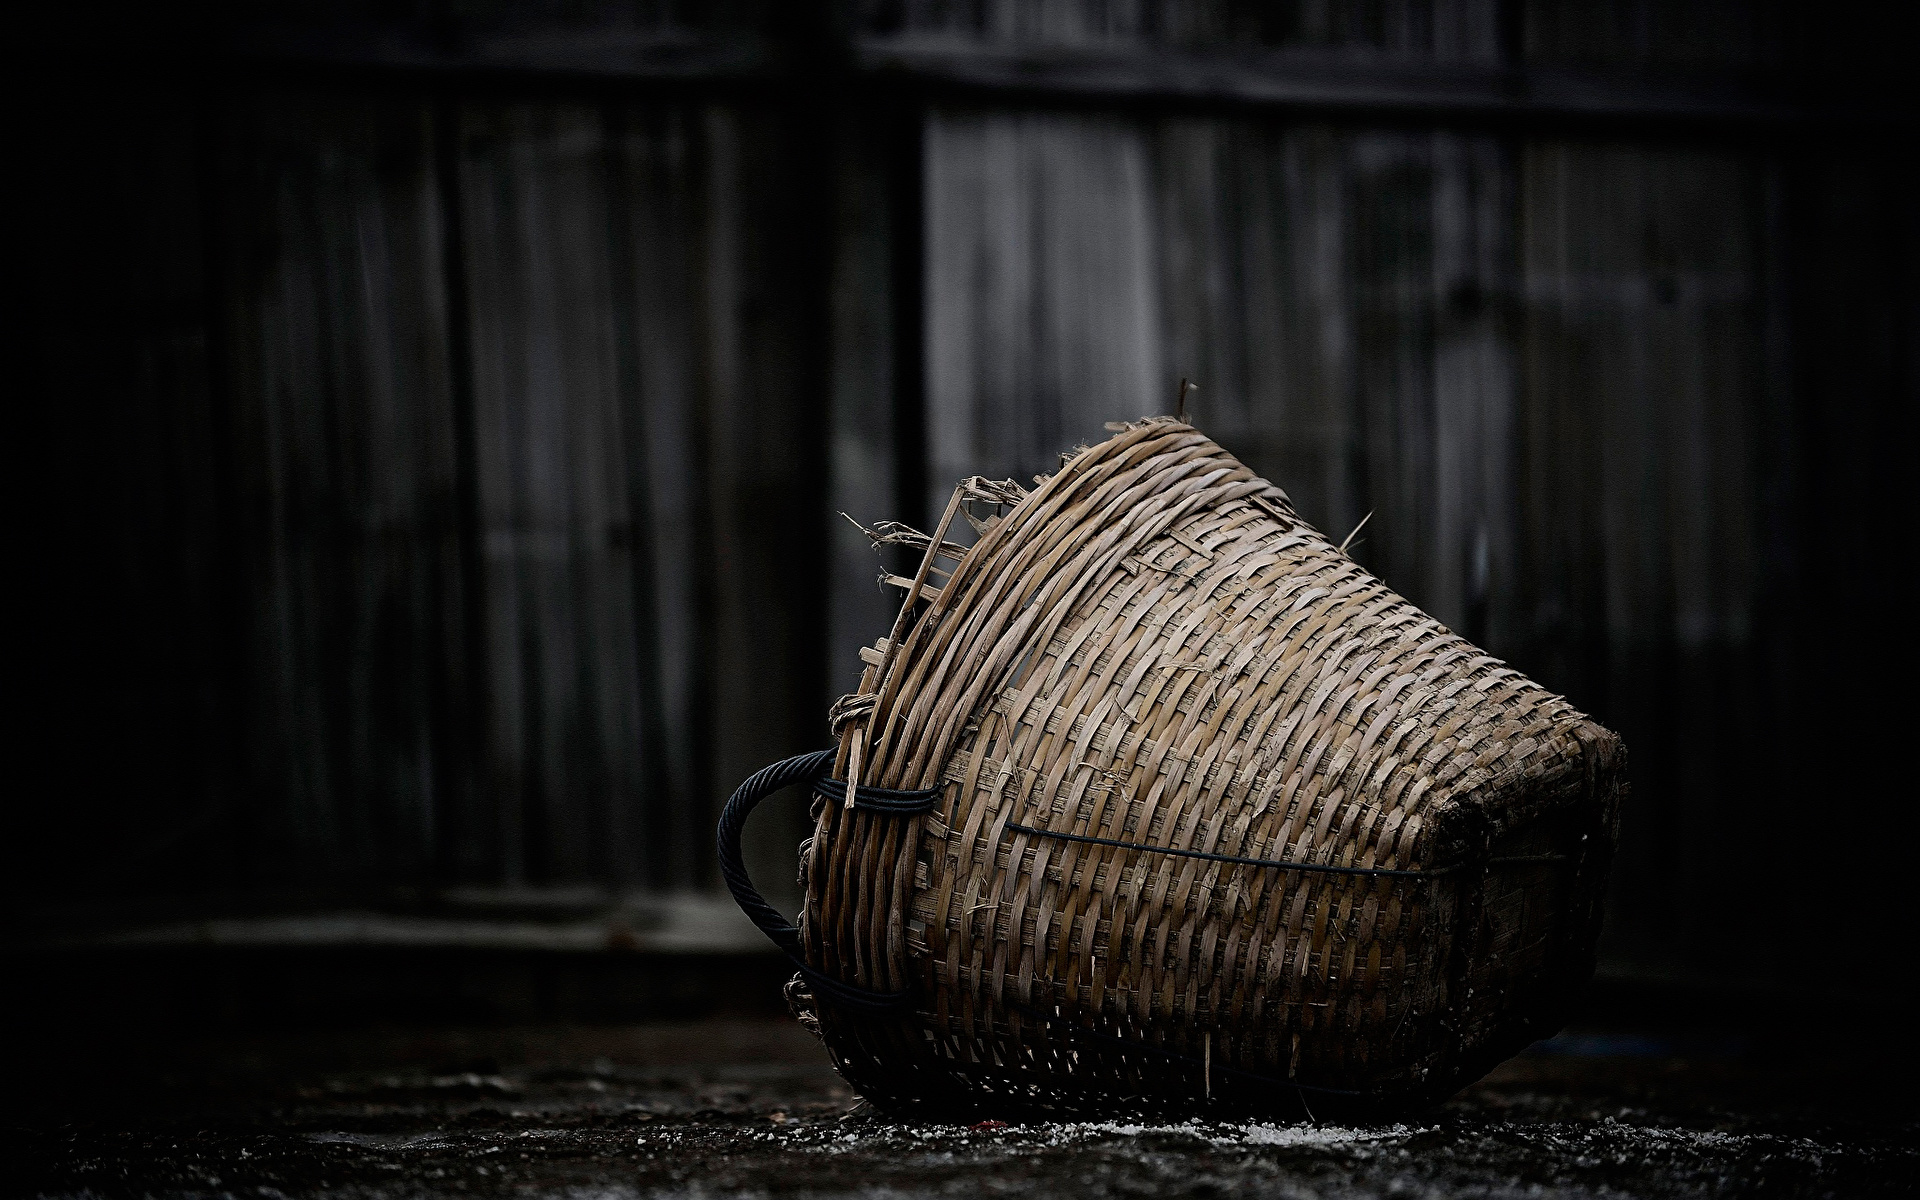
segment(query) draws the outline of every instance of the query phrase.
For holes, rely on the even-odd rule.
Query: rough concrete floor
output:
[[[1559,1053],[1529,1052],[1437,1110],[1400,1124],[1361,1128],[1322,1124],[1016,1124],[1003,1128],[893,1124],[861,1112],[810,1039],[790,1023],[737,1022],[607,1029],[408,1034],[207,1043],[153,1056],[133,1071],[94,1070],[36,1084],[8,1117],[5,1194],[69,1197],[575,1197],[916,1197],[1016,1193],[1037,1196],[1329,1196],[1527,1197],[1757,1195],[1856,1197],[1913,1193],[1920,1185],[1920,1129],[1912,1102],[1864,1090],[1865,1071],[1801,1065],[1790,1070],[1723,1055],[1672,1056],[1666,1047],[1612,1039],[1560,1039]]]

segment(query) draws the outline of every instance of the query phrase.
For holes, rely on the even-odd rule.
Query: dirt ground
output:
[[[598,1028],[360,1033],[294,1038],[210,1039],[14,1083],[5,1157],[6,1195],[286,1200],[291,1197],[924,1197],[1019,1193],[1036,1196],[1529,1197],[1756,1195],[1859,1197],[1920,1191],[1920,1126],[1912,1100],[1872,1087],[1873,1063],[1772,1065],[1748,1049],[1568,1035],[1512,1061],[1442,1107],[1400,1123],[1362,1128],[1320,1123],[1011,1123],[1004,1127],[894,1124],[864,1109],[827,1066],[818,1045],[789,1021],[738,1021]]]

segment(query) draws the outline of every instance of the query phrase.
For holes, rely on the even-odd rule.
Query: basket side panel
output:
[[[1496,822],[1485,871],[1469,888],[1457,918],[1457,1037],[1425,1088],[1437,1099],[1459,1088],[1532,1042],[1561,1028],[1569,1007],[1592,977],[1609,869],[1616,848],[1619,808],[1625,789],[1624,753],[1615,734],[1581,719],[1567,731],[1570,754],[1559,771],[1533,780],[1508,802],[1518,821]]]

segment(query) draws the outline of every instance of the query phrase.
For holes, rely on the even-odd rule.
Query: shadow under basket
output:
[[[1152,418],[1074,455],[1033,491],[976,477],[963,482],[931,537],[894,527],[876,538],[926,546],[892,632],[868,649],[860,689],[833,708],[837,747],[775,764],[746,783],[728,804],[719,835],[723,872],[743,908],[801,967],[788,996],[853,1087],[883,1109],[931,1114],[1158,1111],[1382,1115],[1439,1101],[1562,1022],[1568,1003],[1589,978],[1625,777],[1618,737],[1407,602],[1298,517],[1286,496],[1186,423]],[[802,848],[803,911],[796,927],[760,899],[739,865],[739,830],[758,801],[793,784],[812,790],[816,832]],[[970,548],[945,540],[963,518],[979,535]]]

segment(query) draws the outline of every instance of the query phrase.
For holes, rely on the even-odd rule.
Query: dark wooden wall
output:
[[[1167,409],[1177,376],[1196,379],[1195,418],[1338,537],[1371,513],[1357,554],[1397,588],[1624,732],[1636,785],[1606,943],[1612,970],[1788,981],[1798,960],[1862,954],[1899,893],[1886,875],[1834,868],[1910,831],[1887,713],[1906,663],[1894,570],[1912,541],[1898,484],[1914,421],[1920,261],[1911,161],[1910,30],[1829,8],[1743,0],[1588,5],[1541,0],[1315,3],[868,0],[851,6],[606,6],[228,15],[51,40],[31,151],[35,222],[18,228],[33,280],[20,381],[32,467],[32,760],[49,781],[11,806],[24,904],[318,909],[457,890],[711,895],[710,827],[727,789],[760,763],[824,742],[823,713],[891,612],[863,538],[833,513],[924,521],[961,474],[1031,476],[1111,420]],[[764,876],[787,875],[794,824],[769,821],[756,851]]]

